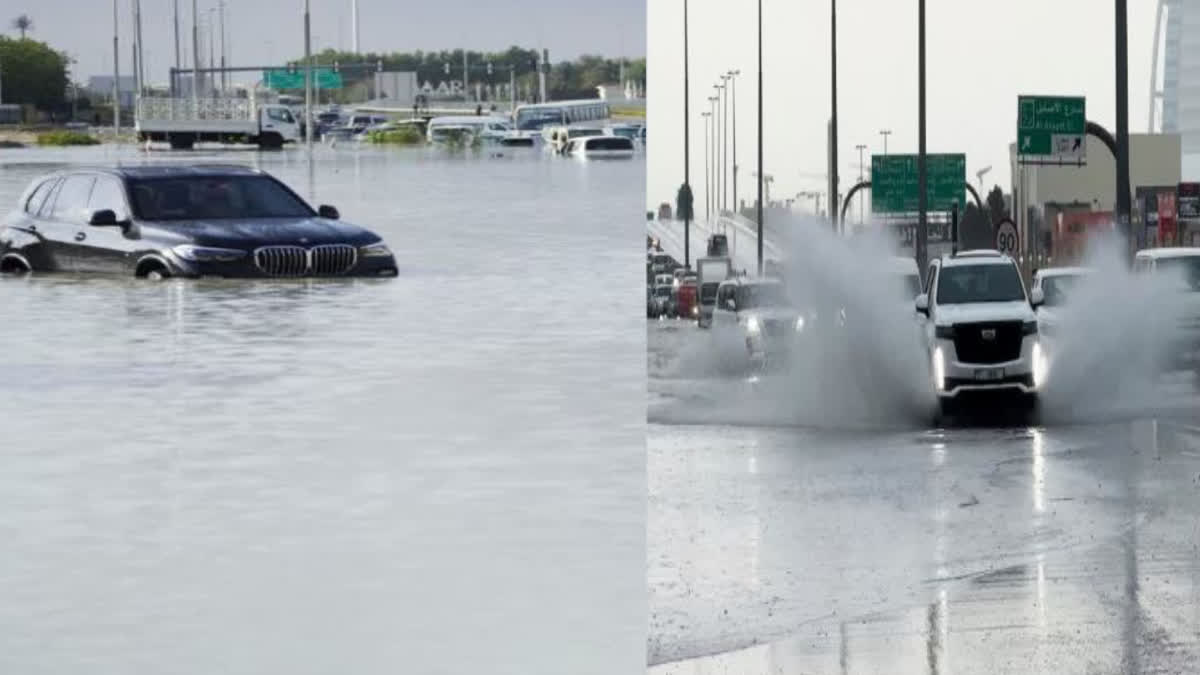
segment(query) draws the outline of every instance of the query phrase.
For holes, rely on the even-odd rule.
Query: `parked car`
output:
[[[146,278],[185,277],[273,277],[396,276],[397,268],[393,254],[378,235],[362,227],[342,222],[336,208],[324,204],[315,210],[282,182],[266,173],[248,167],[221,165],[157,165],[63,170],[34,180],[22,195],[15,209],[0,222],[0,272],[12,273],[54,271],[126,275]]]

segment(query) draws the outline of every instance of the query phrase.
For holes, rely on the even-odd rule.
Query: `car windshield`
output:
[[[1076,274],[1058,275],[1045,277],[1042,281],[1041,287],[1044,295],[1044,305],[1049,306],[1057,306],[1065,304],[1070,291],[1077,286],[1083,276]]]
[[[655,290],[655,295],[659,297],[669,297],[671,293],[672,287],[665,285],[658,285]]]
[[[555,125],[563,123],[563,111],[560,109],[547,109],[545,110],[523,111],[518,114],[517,127],[521,130],[539,130],[548,125]]]
[[[1187,290],[1192,291],[1200,291],[1200,256],[1183,256],[1177,257],[1161,258],[1156,262],[1156,271],[1161,274],[1176,275]]]
[[[129,181],[134,215],[139,219],[153,221],[209,219],[283,218],[300,218],[314,216],[312,209],[276,180],[266,176],[187,176],[160,178],[134,179]]]
[[[938,304],[953,304],[987,302],[1002,302],[1023,301],[1025,297],[1022,283],[1016,268],[1013,264],[977,264],[946,266],[941,269],[938,276],[937,299]]]
[[[759,308],[782,307],[788,306],[788,301],[782,284],[757,284],[737,287],[735,298],[736,306],[739,311],[749,309]]]

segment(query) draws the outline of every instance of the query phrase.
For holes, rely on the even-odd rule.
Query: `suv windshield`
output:
[[[789,306],[782,284],[758,284],[737,287],[735,298],[736,306],[739,311],[756,308],[783,307]]]
[[[1071,290],[1077,286],[1083,275],[1057,275],[1044,278],[1041,285],[1044,296],[1044,306],[1057,306],[1064,305]]]
[[[980,264],[945,266],[938,273],[937,302],[941,304],[954,304],[988,302],[1008,302],[1025,300],[1024,289],[1015,265],[1008,263],[1003,264]]]
[[[1200,291],[1200,257],[1191,256],[1173,257],[1159,259],[1156,264],[1156,269],[1159,274],[1177,275],[1189,291]]]
[[[182,177],[131,179],[129,184],[134,214],[138,219],[156,221],[208,219],[295,218],[311,217],[315,214],[307,205],[276,180],[265,176],[187,176]]]

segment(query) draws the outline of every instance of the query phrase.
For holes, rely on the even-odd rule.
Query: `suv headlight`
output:
[[[756,317],[752,316],[747,319],[746,326],[748,331],[752,335],[758,335],[761,331],[761,325],[759,319]]]
[[[393,254],[385,243],[381,241],[364,246],[359,249],[359,253],[360,257],[391,257]]]
[[[1022,331],[1022,336],[1036,335],[1038,332],[1038,323],[1035,319],[1034,321],[1027,321],[1023,322]]]
[[[952,340],[955,336],[955,329],[953,325],[948,325],[942,326],[940,325],[935,327],[935,337],[939,339],[945,339]]]
[[[224,262],[237,260],[246,256],[247,252],[243,250],[185,245],[177,245],[171,250],[181,259],[193,262]]]

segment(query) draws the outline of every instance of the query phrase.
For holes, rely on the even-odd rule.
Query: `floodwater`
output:
[[[149,153],[100,147],[83,150],[0,150],[0,204],[10,205],[32,177],[69,163],[212,160],[255,164],[285,180],[310,201],[338,206],[344,219],[376,229],[397,253],[401,276],[393,280],[148,282],[45,275],[0,279],[0,298],[6,314],[0,387],[0,540],[0,673],[617,673],[645,669],[645,348],[637,246],[645,183],[644,161],[582,162],[522,152],[452,158],[433,151],[317,147],[310,165],[303,150]]]
[[[1017,423],[931,428],[922,417],[878,419],[854,414],[815,419],[781,391],[802,397],[807,385],[708,372],[699,366],[708,337],[688,323],[667,321],[649,324],[648,533],[650,624],[648,655],[652,675],[755,675],[805,673],[1193,673],[1200,654],[1200,399],[1189,376],[1167,376],[1098,416],[1050,418],[1043,427]]]

